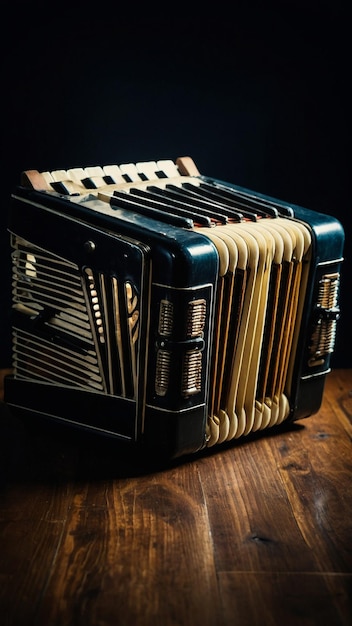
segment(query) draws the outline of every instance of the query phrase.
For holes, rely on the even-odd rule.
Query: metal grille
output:
[[[310,355],[309,366],[314,367],[323,362],[326,355],[333,352],[335,344],[337,321],[339,316],[338,297],[340,280],[339,273],[325,274],[319,282],[318,300],[316,305],[317,315],[317,319],[310,342]]]
[[[20,377],[104,391],[105,387],[89,319],[84,292],[78,267],[68,261],[61,259],[18,238],[13,238],[13,307],[18,314],[14,329],[14,364],[16,375]]]
[[[135,398],[137,383],[137,347],[139,332],[139,301],[135,288],[131,283],[86,268],[82,274],[77,266],[21,239],[13,236],[13,307],[17,314],[13,337],[14,349],[14,366],[17,377],[38,380],[94,390],[130,398]]]

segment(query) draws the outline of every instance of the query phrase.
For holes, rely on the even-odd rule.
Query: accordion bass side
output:
[[[344,242],[343,228],[336,219],[200,174],[191,158],[183,157],[176,160],[80,168],[50,172],[26,171],[12,196],[9,225],[12,247],[13,279],[13,375],[5,380],[5,402],[24,419],[34,414],[156,450],[174,458],[314,414],[319,410],[334,344],[339,310],[339,280]]]

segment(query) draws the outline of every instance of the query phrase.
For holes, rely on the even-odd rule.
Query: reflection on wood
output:
[[[163,466],[109,442],[98,441],[79,433],[69,433],[36,424],[18,441],[17,454],[1,490],[0,509],[0,609],[4,626],[16,625],[135,626],[233,626],[351,625],[352,621],[351,593],[352,585],[352,370],[335,370],[328,376],[323,404],[319,414],[287,428],[257,436]]]

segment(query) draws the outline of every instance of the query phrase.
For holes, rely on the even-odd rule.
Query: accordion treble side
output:
[[[12,248],[13,282],[12,302],[13,374],[5,380],[5,402],[25,420],[32,414],[160,451],[173,458],[315,414],[319,409],[334,347],[339,310],[339,283],[344,241],[343,227],[335,218],[297,206],[200,174],[190,158],[181,158],[174,162],[168,160],[45,172],[27,171],[12,196],[9,225]]]

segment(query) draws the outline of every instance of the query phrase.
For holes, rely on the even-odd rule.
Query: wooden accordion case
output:
[[[48,172],[26,171],[12,196],[9,222],[13,269],[12,313],[13,375],[5,380],[5,401],[24,421],[32,414],[145,447],[173,458],[214,446],[314,414],[319,410],[334,344],[339,310],[339,275],[344,243],[343,227],[335,218],[278,200],[201,174],[191,158],[185,156],[176,160],[79,168]]]

